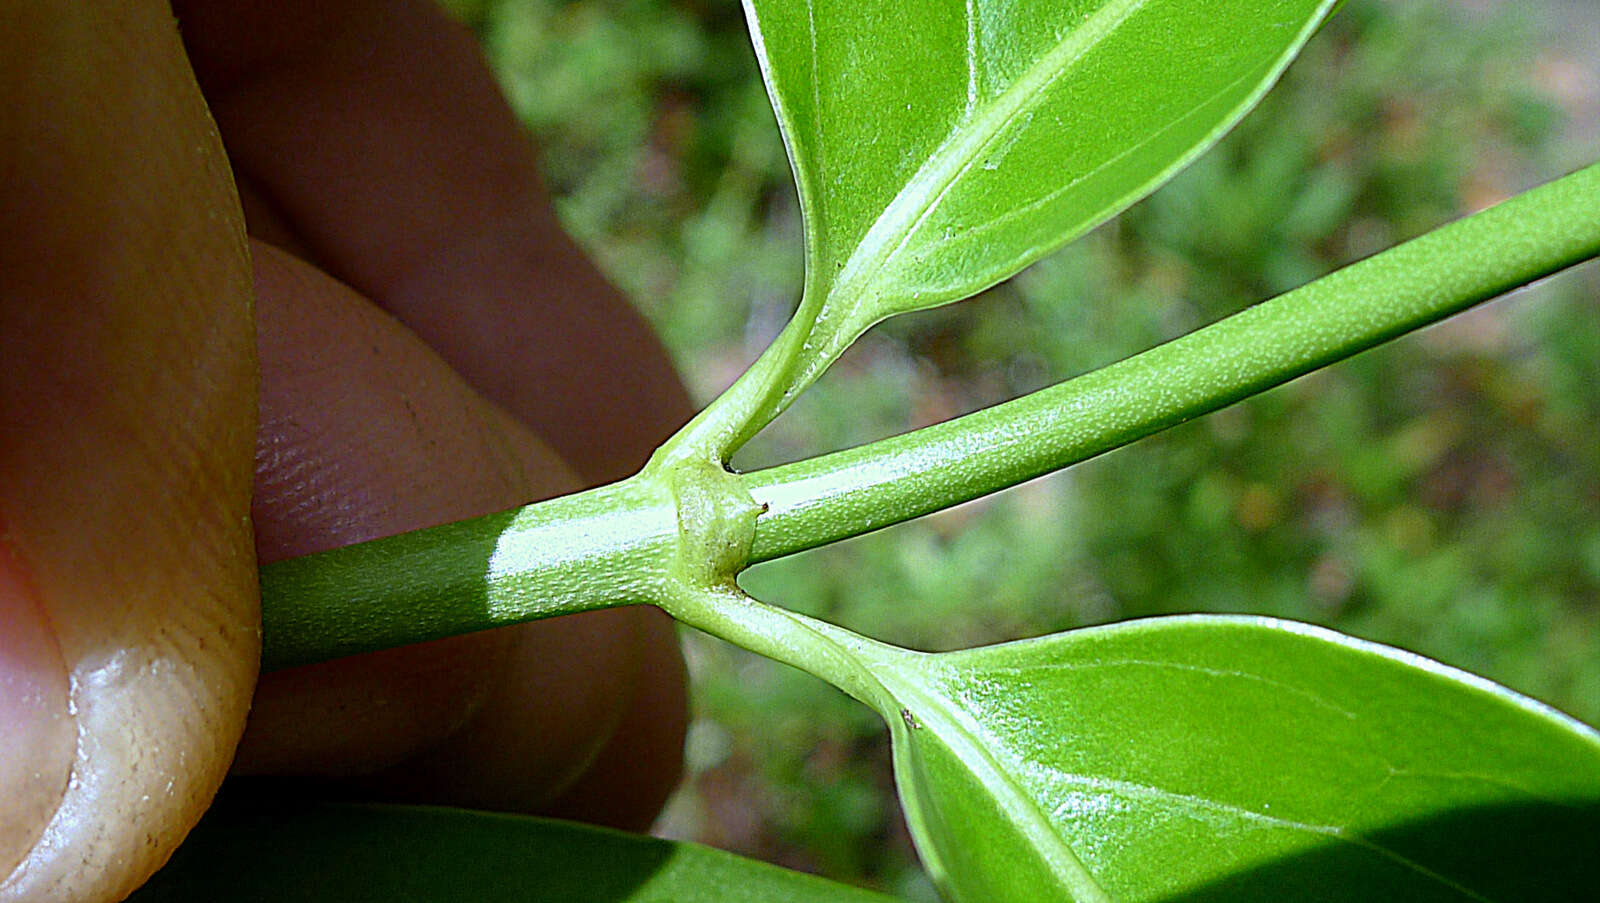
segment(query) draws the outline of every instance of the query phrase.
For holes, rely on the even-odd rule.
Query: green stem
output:
[[[261,571],[265,670],[275,669],[578,611],[640,603],[662,604],[690,623],[841,684],[868,703],[880,702],[871,682],[844,660],[866,654],[852,638],[772,608],[698,587],[711,578],[683,573],[683,554],[745,532],[741,504],[712,505],[680,524],[679,495],[704,481],[709,494],[768,507],[755,521],[747,560],[761,561],[864,533],[1030,479],[1231,403],[1600,253],[1600,165],[1595,165],[1355,265],[1180,339],[1069,382],[944,424],[824,457],[745,475],[741,486],[718,489],[693,470],[694,452],[735,444],[752,421],[726,418],[679,449],[685,459],[629,480],[520,509],[267,565]],[[775,372],[750,382],[739,414],[774,415]],[[798,636],[821,631],[842,657],[802,651]],[[794,349],[788,348],[768,365],[780,371]],[[722,563],[711,576],[735,572],[738,563]]]
[[[680,582],[661,605],[673,618],[740,647],[821,678],[886,717],[892,717],[899,704],[874,673],[877,669],[892,667],[895,661],[918,655],[792,611],[755,600],[732,585],[698,587]]]
[[[803,307],[750,367],[730,386],[657,450],[646,468],[665,471],[684,462],[710,462],[720,467],[725,465],[734,452],[780,413],[792,398],[784,392],[806,349],[807,338],[815,323],[814,311],[808,311]]]
[[[1600,254],[1600,164],[1596,164],[1351,266],[1181,338],[1073,380],[955,420],[868,445],[742,476],[751,496],[768,509],[757,521],[750,560],[763,561],[865,533],[1017,484],[1225,406]]]
[[[660,483],[637,478],[505,512],[408,533],[263,566],[260,570],[263,624],[263,670],[272,670],[562,614],[628,604],[655,602],[665,594],[679,541],[674,497]]]

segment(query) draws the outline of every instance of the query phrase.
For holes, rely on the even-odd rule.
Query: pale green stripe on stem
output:
[[[659,600],[677,547],[677,519],[671,496],[655,483],[636,478],[514,510],[417,531],[262,566],[263,670],[271,670],[564,614]]]

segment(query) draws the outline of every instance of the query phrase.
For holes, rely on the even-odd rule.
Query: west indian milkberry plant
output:
[[[626,604],[656,604],[681,622],[822,678],[871,708],[887,724],[906,821],[932,883],[951,901],[1502,901],[1586,899],[1600,882],[1600,733],[1498,685],[1414,655],[1312,626],[1260,617],[1193,615],[1137,620],[962,651],[927,653],[896,647],[748,595],[737,579],[746,567],[930,513],[1068,466],[1250,396],[1600,254],[1600,165],[1592,165],[1133,357],[998,406],[879,442],[743,474],[728,462],[876,322],[974,296],[1125,209],[1206,150],[1258,101],[1337,6],[1336,0],[946,0],[931,1],[745,0],[752,42],[793,169],[805,231],[806,282],[792,319],[758,361],[626,481],[511,511],[268,566],[262,572],[265,668],[279,668],[542,617]],[[300,805],[214,813],[137,900],[426,899],[618,901],[869,901],[886,897],[715,851],[544,820],[405,807]]]

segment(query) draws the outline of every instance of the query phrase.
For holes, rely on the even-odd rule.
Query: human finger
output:
[[[480,390],[529,425],[591,482],[620,478],[638,467],[646,453],[690,414],[687,397],[650,329],[562,230],[539,180],[533,148],[502,99],[471,35],[426,0],[377,0],[332,4],[311,0],[264,4],[225,0],[191,0],[179,5],[192,51],[237,170],[316,262],[400,318]]]
[[[425,2],[260,5],[208,0],[180,5],[192,51],[233,153],[253,231],[320,263],[398,316],[480,390],[533,429],[589,482],[618,478],[640,465],[652,446],[689,415],[687,400],[659,345],[621,296],[601,278],[556,223],[536,176],[531,145],[508,113],[470,37]],[[653,611],[612,616],[642,622],[650,692],[631,697],[618,731],[586,780],[636,787],[645,812],[670,789],[681,753],[684,681],[670,622]],[[502,729],[535,729],[534,709],[503,682],[501,694],[478,715],[479,724],[434,755],[458,799],[505,796],[494,788],[494,750],[511,748],[484,740]],[[498,766],[514,772],[516,760],[502,751]],[[430,782],[411,770],[407,787],[418,788]],[[482,776],[473,790],[463,783],[469,773]],[[638,768],[641,753],[657,766]]]
[[[120,900],[164,861],[206,807],[225,772],[244,722],[259,651],[252,545],[248,522],[255,379],[248,263],[241,216],[221,148],[164,2],[84,3],[61,1],[0,4],[0,171],[0,363],[0,731],[0,900],[36,902]]]
[[[573,490],[580,481],[538,438],[476,393],[406,328],[338,282],[291,256],[258,243],[255,256],[263,387],[254,516],[261,558],[268,561],[512,507],[520,502]],[[265,675],[236,765],[241,772],[355,777],[398,767],[408,779],[388,795],[504,809],[535,809],[580,772],[608,740],[638,685],[641,665],[649,662],[639,611],[616,611],[543,622]],[[487,749],[462,745],[467,732],[496,731],[497,742]],[[673,771],[675,759],[636,765],[644,773]]]

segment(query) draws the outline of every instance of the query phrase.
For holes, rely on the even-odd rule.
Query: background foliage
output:
[[[943,650],[1143,615],[1188,611],[1256,612],[1305,620],[1418,651],[1513,686],[1593,723],[1600,722],[1600,298],[1600,272],[1591,266],[1116,454],[932,518],[755,569],[744,581],[755,594],[900,644]],[[1350,0],[1255,115],[1185,174],[1126,215],[973,302],[897,320],[867,336],[738,462],[748,468],[855,444],[1000,401],[1126,356],[1586,162],[1593,154],[1600,71],[1579,45],[1551,45],[1559,14],[1597,16],[1590,4]],[[787,165],[748,46],[741,10],[730,0],[456,0],[451,5],[478,30],[517,110],[544,145],[547,174],[568,224],[659,327],[701,402],[726,385],[779,329],[797,298],[802,274],[799,222]],[[894,805],[886,738],[872,715],[815,680],[701,637],[688,637],[697,693],[689,782],[663,822],[664,832],[929,900]]]

